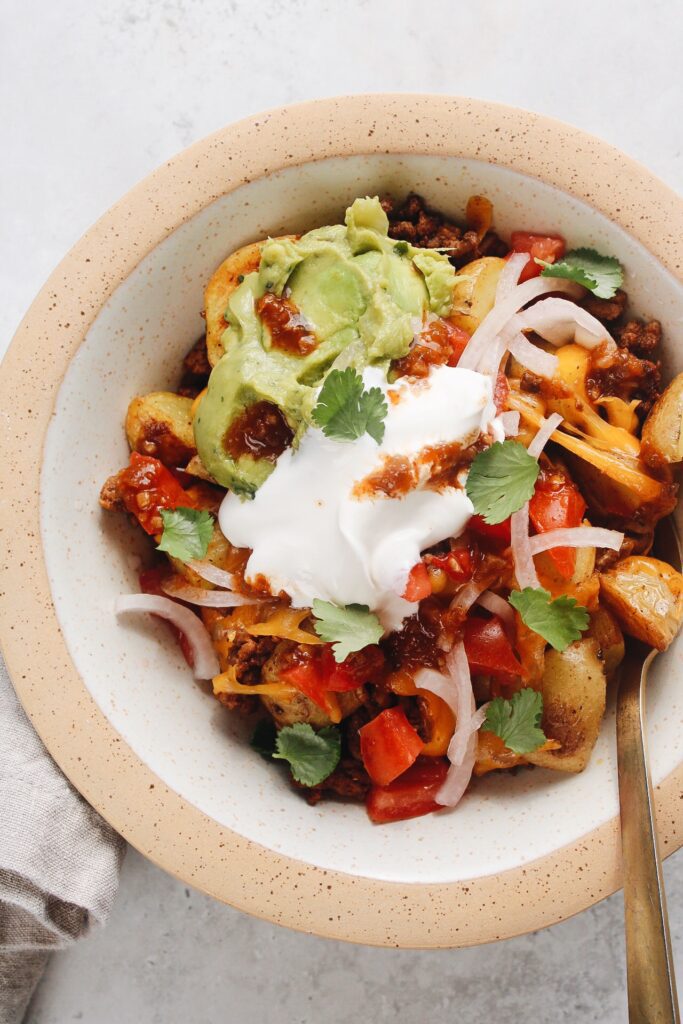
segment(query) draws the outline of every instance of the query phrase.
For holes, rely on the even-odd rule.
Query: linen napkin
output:
[[[0,658],[0,1024],[19,1024],[45,967],[50,951],[68,945],[87,933],[92,925],[105,922],[117,889],[125,843],[69,784],[40,741],[19,703],[2,660]]]

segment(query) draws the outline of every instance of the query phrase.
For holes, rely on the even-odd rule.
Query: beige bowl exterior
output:
[[[22,704],[52,755],[76,787],[130,843],[165,870],[237,908],[290,927],[324,936],[379,945],[409,947],[464,946],[505,938],[558,922],[612,893],[621,884],[617,818],[575,842],[525,866],[463,883],[400,884],[326,871],[273,852],[223,828],[166,787],[122,740],[96,705],[70,660],[54,611],[40,542],[39,483],[44,441],[58,389],[71,360],[105,300],[147,254],[172,231],[220,195],[277,170],[332,156],[420,153],[482,159],[543,180],[592,205],[642,243],[677,278],[683,281],[683,202],[650,173],[603,142],[566,125],[527,112],[483,102],[439,96],[375,95],[331,99],[280,109],[232,125],[183,152],[143,181],[97,222],[55,270],[24,319],[4,361],[0,381],[3,451],[0,479],[5,569],[0,604],[2,649]],[[682,765],[662,782],[656,794],[661,846],[666,856],[683,842]],[[51,373],[35,370],[35,352],[49,353]]]

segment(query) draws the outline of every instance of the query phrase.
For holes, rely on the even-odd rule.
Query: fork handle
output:
[[[645,727],[645,695],[648,670],[657,652],[652,650],[645,658],[641,648],[627,652],[622,668],[617,703],[617,743],[622,846],[629,1017],[630,1024],[680,1024],[680,1020],[665,895],[656,832],[655,810],[649,773]]]

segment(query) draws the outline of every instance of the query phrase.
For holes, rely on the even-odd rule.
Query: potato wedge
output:
[[[623,633],[614,616],[605,607],[600,606],[591,614],[589,630],[583,636],[591,637],[596,641],[598,658],[602,662],[608,681],[614,673],[623,659],[625,649]]]
[[[222,337],[227,327],[224,317],[229,296],[241,282],[240,278],[258,269],[261,251],[264,241],[260,241],[245,246],[235,251],[222,262],[211,277],[205,291],[206,338],[208,358],[213,368],[224,353]],[[282,237],[293,239],[299,237],[291,235]]]
[[[661,651],[667,648],[678,631],[683,619],[683,576],[665,562],[646,556],[637,555],[626,558],[600,576],[601,601],[611,610],[624,632]]]
[[[169,392],[153,392],[143,396],[134,398],[128,408],[125,424],[127,439],[132,450],[157,458],[170,467],[184,466],[196,453],[191,414],[192,399]]]
[[[683,372],[674,378],[653,406],[644,424],[642,432],[642,458],[654,467],[683,461]]]
[[[495,257],[484,257],[473,261],[460,269],[456,274],[456,281],[453,296],[453,306],[450,320],[457,326],[472,334],[493,306],[499,277],[505,263],[503,259]]]
[[[550,649],[546,652],[544,673],[542,682],[543,706],[542,727],[547,738],[556,740],[561,744],[558,750],[541,750],[525,755],[529,763],[563,772],[578,773],[585,768],[596,740],[605,709],[606,693],[606,678],[603,665],[598,656],[596,640],[584,637],[561,652]]]

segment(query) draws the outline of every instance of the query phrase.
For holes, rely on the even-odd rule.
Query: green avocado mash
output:
[[[422,249],[388,238],[388,220],[377,197],[356,199],[346,213],[345,224],[314,229],[297,240],[272,238],[263,245],[259,270],[246,276],[230,296],[225,317],[229,325],[222,338],[225,353],[211,372],[208,388],[194,421],[196,444],[203,465],[219,483],[242,495],[252,496],[273,469],[273,461],[248,455],[231,458],[225,447],[225,436],[238,416],[254,403],[266,401],[278,406],[297,439],[307,427],[321,380],[339,354],[353,343],[357,370],[368,364],[387,363],[406,354],[414,334],[414,320],[428,311],[444,316],[450,312],[456,274],[445,253]],[[270,331],[256,313],[256,303],[267,291],[291,301],[317,340],[314,349],[303,356],[273,345]]]

